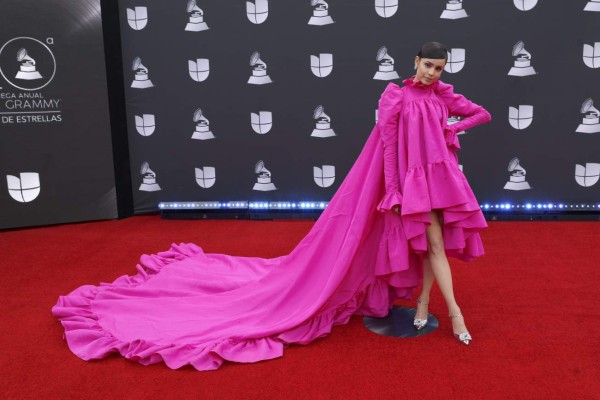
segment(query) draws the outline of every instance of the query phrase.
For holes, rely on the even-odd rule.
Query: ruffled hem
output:
[[[397,191],[392,191],[394,192],[389,192],[385,194],[383,198],[378,205],[376,209],[381,212],[391,211],[394,206],[402,204],[402,195]]]
[[[296,327],[268,337],[254,338],[221,338],[198,343],[190,342],[179,344],[161,344],[146,340],[125,341],[116,337],[99,323],[99,316],[93,312],[92,303],[100,293],[122,289],[131,289],[143,284],[153,278],[166,266],[174,262],[203,253],[201,248],[193,244],[173,244],[169,250],[155,255],[143,255],[137,267],[137,275],[119,277],[112,283],[104,283],[99,286],[87,285],[80,287],[68,295],[59,297],[57,304],[52,309],[53,315],[59,319],[65,330],[64,336],[71,351],[84,360],[100,359],[117,352],[128,359],[147,365],[163,362],[172,370],[191,364],[197,370],[216,370],[226,361],[249,363],[281,357],[284,349],[289,343],[306,344],[330,333],[333,326],[347,323],[353,314],[379,316],[385,316],[396,298],[409,298],[413,288],[394,287],[394,275],[377,276],[364,287],[358,289],[349,300],[331,309],[324,309]],[[418,278],[413,286],[417,286]]]
[[[390,262],[400,259],[402,264],[409,264],[409,254],[422,254],[427,252],[426,228],[430,223],[429,213],[433,210],[440,210],[443,218],[443,238],[447,255],[465,261],[470,261],[484,254],[483,246],[478,233],[487,226],[479,205],[462,172],[450,161],[445,160],[440,162],[414,167],[407,172],[403,190],[404,200],[399,218],[389,218],[386,222],[380,250],[388,255]]]

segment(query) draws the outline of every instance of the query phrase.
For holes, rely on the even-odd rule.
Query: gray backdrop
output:
[[[442,79],[476,103],[484,105],[493,115],[493,122],[461,135],[460,163],[480,202],[591,202],[599,199],[600,135],[593,109],[589,109],[586,129],[594,133],[576,132],[583,119],[582,104],[588,97],[600,105],[600,6],[598,2],[576,1],[467,0],[463,2],[439,0],[329,0],[328,8],[317,1],[199,1],[120,0],[121,23],[128,124],[135,212],[155,211],[159,201],[224,200],[263,200],[278,201],[329,200],[352,165],[374,124],[378,98],[388,82],[399,83],[413,74],[413,58],[423,41],[443,41],[453,52],[455,73],[445,72]],[[386,45],[400,79],[384,80],[373,79],[379,68],[378,51]],[[322,138],[310,136],[316,125],[312,110],[322,104],[336,136]],[[252,71],[250,56],[257,50],[273,83],[259,85],[247,83]],[[333,68],[327,76],[317,77],[311,70],[311,55],[332,54]],[[262,159],[277,190],[252,190],[258,178],[254,165]],[[263,135],[252,130],[250,113],[272,112],[272,128]],[[193,113],[200,108],[215,139],[191,139],[196,127]],[[209,59],[209,76],[199,83],[190,77],[189,60]],[[314,167],[335,166],[335,181],[329,188],[316,185]],[[149,81],[142,75],[144,89],[130,87],[135,76],[131,65],[137,56],[146,69]],[[141,117],[154,115],[155,129],[147,126],[138,134],[135,116]],[[215,181],[208,173],[197,183],[195,168],[214,167]],[[508,171],[509,162],[517,156],[524,171]],[[147,161],[146,182],[145,186],[140,168]],[[515,107],[513,125],[509,122],[509,107]],[[516,64],[522,76],[508,75]],[[587,64],[584,60],[584,45],[590,46]],[[314,12],[314,21],[325,21],[323,25],[309,24]],[[533,106],[533,120],[525,107],[518,106]],[[460,48],[466,52],[462,64]],[[246,13],[256,7],[257,15]],[[330,64],[323,58],[321,68]]]

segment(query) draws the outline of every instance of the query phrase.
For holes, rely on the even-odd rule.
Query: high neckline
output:
[[[414,74],[413,76],[402,81],[405,86],[419,87],[422,88],[430,88],[435,89],[439,83],[439,80],[437,80],[433,83],[429,85],[425,85],[420,81],[414,82],[415,76]]]

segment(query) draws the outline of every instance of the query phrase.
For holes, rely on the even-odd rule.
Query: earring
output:
[[[416,64],[414,67],[414,70],[418,69],[417,68]]]

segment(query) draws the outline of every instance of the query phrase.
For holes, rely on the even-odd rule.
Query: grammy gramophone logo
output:
[[[514,129],[521,130],[525,129],[529,127],[533,121],[533,113],[534,109],[533,105],[520,105],[516,107],[509,106],[509,123]]]
[[[329,75],[332,71],[333,67],[333,55],[330,53],[320,53],[318,56],[314,55],[310,55],[311,70],[314,75],[318,77],[325,77]]]
[[[188,14],[189,21],[186,26],[184,30],[191,32],[198,32],[210,29],[204,20],[204,13],[202,9],[197,5],[196,0],[188,0],[186,9]]]
[[[322,165],[321,167],[313,166],[313,175],[315,183],[320,187],[326,188],[331,186],[335,181],[335,166],[331,165]]]
[[[331,118],[326,114],[323,106],[319,104],[315,109],[313,113],[313,118],[316,122],[316,125],[312,132],[311,136],[314,137],[324,138],[329,137],[336,136],[335,132],[331,127]]]
[[[41,89],[48,85],[54,78],[56,71],[56,61],[52,52],[46,44],[36,39],[28,37],[17,37],[6,42],[0,49],[0,73],[7,82],[14,87],[21,90],[32,91]]]
[[[188,71],[190,76],[193,80],[197,82],[201,82],[207,79],[209,75],[210,70],[209,63],[209,59],[199,58],[195,60],[188,60]]]
[[[373,79],[378,80],[388,80],[399,79],[399,75],[394,68],[395,62],[393,58],[389,55],[388,50],[386,46],[383,46],[378,49],[376,56],[376,59],[379,64],[378,66],[378,70],[374,75]]]
[[[446,7],[439,18],[446,19],[458,19],[467,17],[468,15],[464,9],[463,10],[462,0],[447,0]]]
[[[526,180],[526,171],[520,164],[519,159],[515,157],[510,161],[508,166],[508,170],[511,174],[508,182],[505,184],[504,189],[516,191],[523,190],[531,189],[531,187]]]
[[[140,173],[142,176],[142,182],[139,188],[139,191],[153,192],[154,191],[159,191],[162,189],[156,181],[156,173],[151,170],[148,162],[143,162],[140,169]]]
[[[525,49],[525,45],[523,41],[519,41],[513,46],[512,56],[517,58],[515,58],[513,67],[509,71],[508,75],[520,77],[528,76],[537,74],[532,65],[531,64],[532,55]]]
[[[195,176],[197,184],[201,187],[207,189],[211,187],[215,184],[216,180],[216,171],[215,167],[209,166],[204,166],[201,168],[195,168]]]
[[[398,0],[375,0],[375,10],[378,15],[384,18],[388,18],[392,16],[397,12],[398,8]]]
[[[135,115],[135,121],[136,129],[139,134],[143,136],[149,136],[153,134],[156,126],[155,117],[153,114],[144,114],[140,116]]]
[[[257,113],[251,113],[251,126],[254,131],[259,134],[266,134],[271,130],[273,122],[272,112],[268,111],[260,111]]]
[[[444,68],[445,71],[449,73],[456,73],[462,70],[466,62],[466,50],[463,48],[453,48],[448,51],[448,57],[447,62]]]
[[[8,190],[9,195],[15,200],[22,203],[30,202],[36,199],[40,193],[41,187],[39,174],[35,172],[21,172],[18,177],[11,175],[6,175]]]
[[[592,45],[584,44],[583,47],[583,60],[586,66],[590,68],[600,68],[600,42],[596,42]]]
[[[313,12],[308,24],[311,25],[321,26],[335,23],[329,14],[329,7],[328,3],[323,0],[311,0],[310,2]]]
[[[600,133],[600,111],[594,107],[592,98],[587,98],[583,103],[579,112],[584,115],[582,121],[576,130],[576,132],[592,134],[590,133]]]
[[[262,60],[258,51],[255,51],[250,58],[250,65],[252,68],[252,74],[247,82],[250,84],[255,84],[259,85],[272,83],[272,81],[268,74],[267,69],[267,64]]]
[[[268,16],[268,0],[255,0],[253,1],[246,1],[246,8],[247,16],[250,21],[255,24],[259,24],[264,23]]]
[[[33,80],[42,79],[42,75],[37,71],[36,62],[28,53],[27,48],[22,48],[18,50],[16,59],[20,64],[19,70],[15,77],[16,79],[27,80]]]
[[[584,11],[599,12],[600,12],[600,0],[590,0],[586,5],[584,8]]]
[[[575,169],[575,179],[577,183],[581,186],[586,187],[590,187],[596,184],[600,178],[600,163],[587,163],[584,165],[576,164]]]
[[[148,22],[148,12],[147,7],[140,6],[142,7],[136,7],[133,9],[127,7],[127,18],[129,26],[134,30],[141,30],[145,28]]]
[[[513,2],[515,6],[518,10],[524,11],[528,11],[534,8],[538,2],[538,0],[513,0]]]
[[[457,116],[449,116],[447,119],[447,126],[448,126],[452,125],[461,121],[461,118]],[[466,133],[466,131],[462,130],[464,131],[457,132],[457,135],[461,135]]]
[[[133,61],[132,65],[132,69],[134,72],[134,79],[131,85],[132,88],[143,89],[150,88],[154,86],[152,82],[149,77],[149,72],[148,68],[143,65],[140,57],[136,57]]]
[[[253,190],[262,191],[269,191],[276,190],[276,186],[272,183],[271,178],[272,174],[265,166],[264,162],[261,160],[256,163],[254,171],[257,175],[257,181],[254,185]]]
[[[192,139],[203,140],[207,140],[216,138],[210,129],[210,123],[208,119],[204,115],[202,110],[199,108],[195,110],[193,116],[193,120],[196,125],[195,130],[192,136]]]

